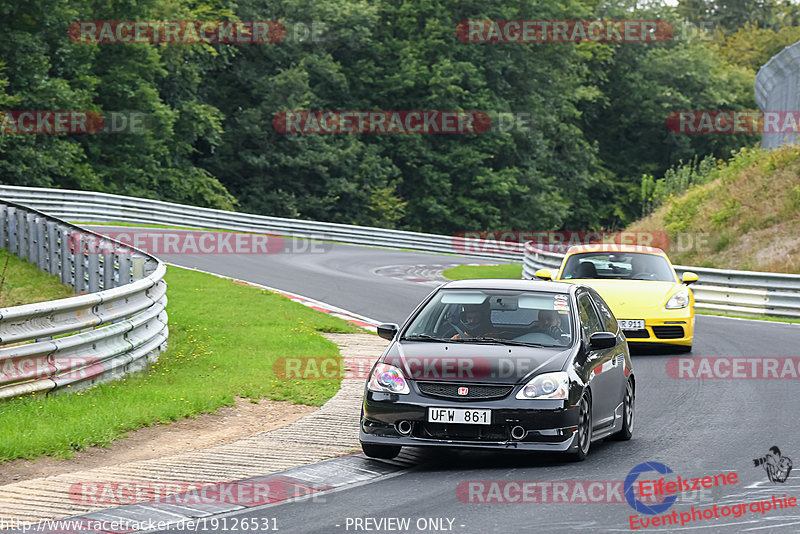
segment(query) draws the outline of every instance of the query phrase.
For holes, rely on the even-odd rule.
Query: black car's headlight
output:
[[[567,372],[561,371],[558,372],[546,373],[537,376],[531,380],[516,394],[516,398],[521,400],[536,399],[567,399],[569,391],[569,377]]]
[[[368,384],[369,391],[377,392],[401,394],[407,394],[411,391],[401,370],[397,367],[383,363],[377,363],[372,372]]]

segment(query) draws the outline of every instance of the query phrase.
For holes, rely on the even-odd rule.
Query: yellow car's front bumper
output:
[[[645,329],[641,330],[622,330],[630,344],[641,343],[656,344],[670,344],[691,347],[693,340],[695,322],[694,313],[680,317],[656,318],[645,318]],[[618,317],[621,319],[625,317]]]

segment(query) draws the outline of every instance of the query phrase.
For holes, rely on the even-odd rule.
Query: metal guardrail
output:
[[[196,207],[161,201],[86,191],[35,188],[0,185],[0,197],[24,204],[64,219],[85,222],[111,222],[120,221],[139,224],[152,224],[253,232],[272,232],[285,236],[393,248],[401,248],[419,251],[472,256],[505,262],[522,262],[522,244],[514,254],[505,243],[500,253],[497,246],[482,247],[478,240],[441,235],[332,223],[273,217]],[[482,253],[485,248],[491,252]]]
[[[756,101],[761,111],[800,111],[800,41],[784,48],[759,69],[755,79],[755,95]],[[762,148],[774,148],[788,144],[797,143],[800,138],[800,134],[772,133],[762,133]]]
[[[78,296],[57,300],[0,309],[0,399],[67,388],[74,390],[145,368],[150,361],[154,361],[168,338],[166,283],[163,279],[167,267],[156,258],[138,249],[116,242],[112,250],[100,251],[90,245],[103,237],[23,205],[2,200],[0,204],[0,246],[51,274],[60,276],[62,283],[73,286]]]
[[[679,277],[686,271],[695,272],[699,277],[699,281],[691,286],[695,299],[695,309],[700,310],[736,314],[787,317],[793,318],[800,317],[800,275],[717,269],[675,265],[674,267]],[[541,250],[528,243],[525,247],[523,263],[523,278],[534,279],[536,271],[540,269],[559,269],[564,255]]]
[[[255,232],[272,232],[291,237],[336,241],[344,243],[408,249],[429,252],[479,257],[504,262],[523,261],[523,277],[531,279],[538,268],[556,268],[561,264],[562,254],[535,249],[529,244],[516,250],[508,243],[341,224],[271,217],[195,207],[160,201],[92,192],[0,185],[0,198],[8,198],[63,218],[91,222],[109,222],[122,221],[141,224],[156,224]],[[690,269],[700,275],[700,282],[692,285],[697,309],[730,313],[800,317],[800,276],[794,275],[675,266],[679,274]]]

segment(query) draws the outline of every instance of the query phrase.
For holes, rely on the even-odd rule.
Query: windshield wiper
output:
[[[492,337],[482,336],[484,337],[468,338],[465,340],[467,341],[490,342],[508,345],[523,346],[540,347],[551,346],[537,343],[502,339]]]
[[[411,336],[405,336],[401,338],[401,340],[422,341],[445,342],[450,340],[429,335],[430,334],[415,334]]]

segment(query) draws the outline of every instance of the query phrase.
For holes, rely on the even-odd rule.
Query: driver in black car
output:
[[[553,338],[559,340],[561,339],[562,332],[561,327],[561,320],[557,311],[553,310],[540,310],[538,313],[538,321],[537,325],[539,330]]]
[[[459,320],[463,334],[459,332],[452,336],[451,339],[458,339],[482,337],[487,336],[491,337],[494,332],[494,328],[491,322],[491,309],[488,300],[481,304],[475,304],[463,305]]]

